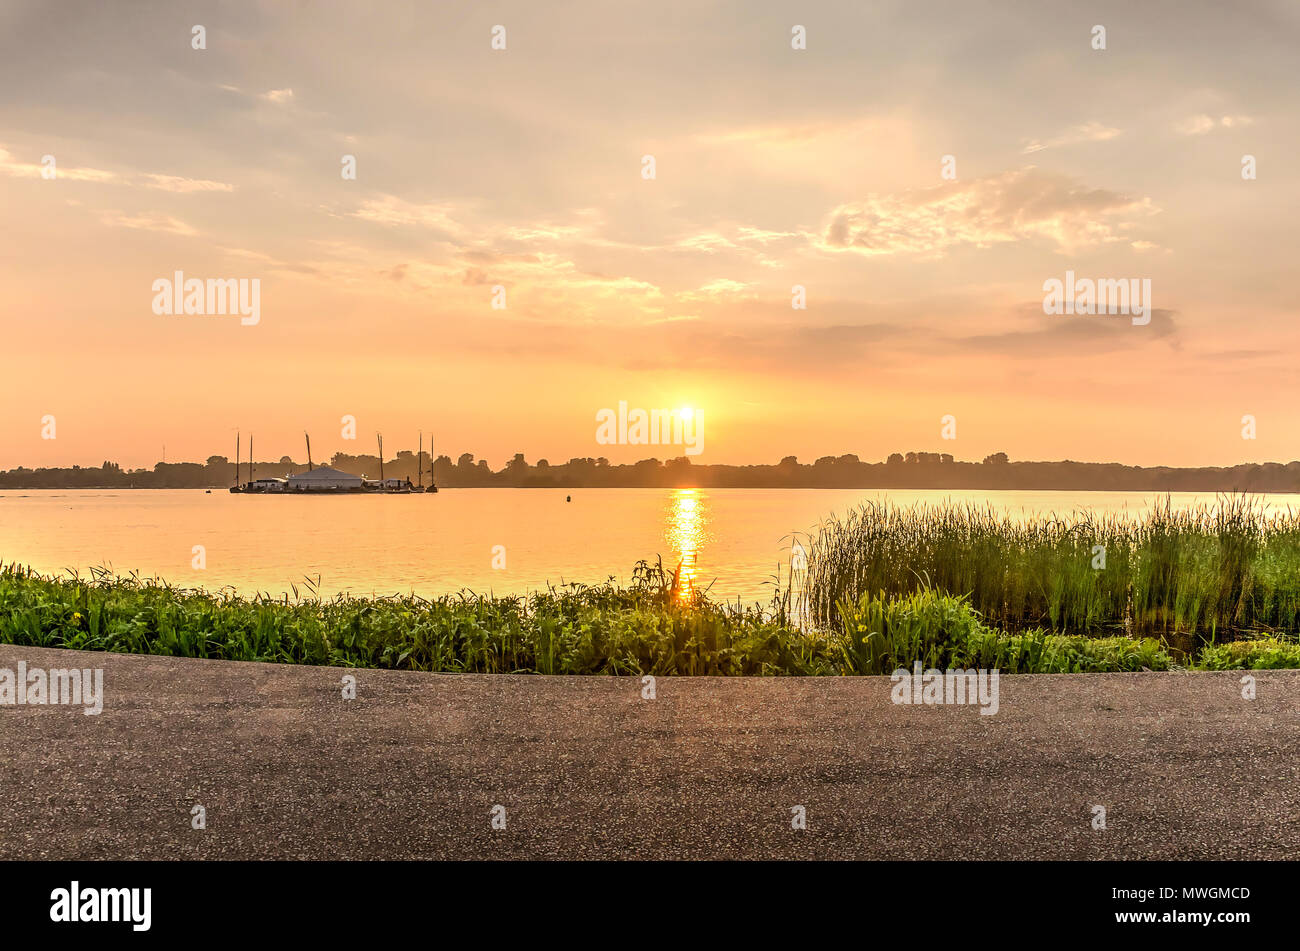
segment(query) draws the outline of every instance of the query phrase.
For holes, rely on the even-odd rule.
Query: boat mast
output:
[[[237,488],[239,484],[239,464],[241,449],[240,442],[241,436],[238,430],[237,433],[237,445],[236,464],[234,484]]]
[[[384,480],[382,438],[381,434],[377,433],[379,455],[380,475],[380,481],[382,485]]]
[[[305,433],[308,462],[308,472],[312,471],[313,467],[311,456],[310,443],[310,438],[309,433]]]
[[[422,453],[423,455],[422,431],[420,431],[417,455],[417,487],[422,487]]]

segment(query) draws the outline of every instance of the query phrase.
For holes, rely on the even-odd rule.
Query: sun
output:
[[[681,419],[685,421],[688,421],[692,419],[694,415],[694,409],[689,406],[683,406],[678,410],[678,414]]]

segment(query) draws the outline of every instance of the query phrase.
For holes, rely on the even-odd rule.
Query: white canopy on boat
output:
[[[325,489],[343,489],[360,488],[362,484],[362,478],[330,467],[321,466],[307,472],[291,475],[288,480],[290,489],[320,490]]]

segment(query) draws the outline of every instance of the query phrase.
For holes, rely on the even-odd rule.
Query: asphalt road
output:
[[[1300,671],[1258,672],[1257,699],[1242,699],[1239,672],[1002,677],[999,713],[981,717],[976,707],[894,705],[888,678],[782,679],[660,678],[655,700],[642,699],[639,679],[452,675],[357,670],[357,699],[342,700],[341,669],[85,653],[0,646],[0,668],[92,666],[105,669],[105,703],[98,717],[67,706],[0,706],[0,858],[121,859],[831,858],[1044,859],[1294,858],[1300,851]],[[793,806],[806,808],[807,830],[791,829]],[[207,829],[190,828],[195,804],[206,809]],[[1094,805],[1106,807],[1106,830],[1093,829]],[[492,829],[493,806],[505,806],[505,829]]]

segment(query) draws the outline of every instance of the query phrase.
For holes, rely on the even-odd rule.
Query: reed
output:
[[[1017,519],[990,506],[868,504],[822,523],[811,542],[804,596],[811,621],[822,628],[839,624],[839,606],[868,592],[898,598],[928,588],[943,594],[963,595],[987,622],[1012,632],[1037,628],[1068,634],[1126,634],[1200,643],[1261,631],[1300,632],[1300,512],[1266,514],[1258,501],[1246,496],[1221,496],[1215,505],[1175,511],[1168,498],[1140,516],[1076,513],[1067,518],[1035,516]]]

